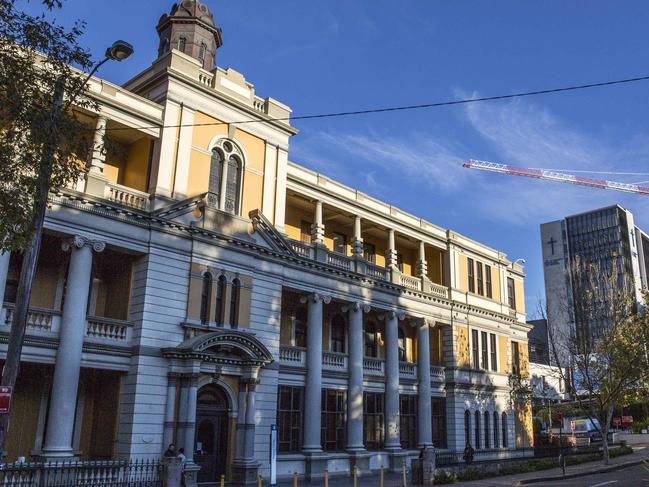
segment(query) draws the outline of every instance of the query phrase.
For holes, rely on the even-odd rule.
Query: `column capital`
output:
[[[99,253],[103,252],[106,246],[105,242],[97,240],[93,240],[88,237],[81,235],[76,235],[63,241],[62,246],[62,250],[66,252],[70,250],[74,247],[80,249],[86,246],[91,247],[93,251]]]
[[[423,317],[410,317],[409,320],[416,326],[420,328],[428,326],[429,328],[431,325],[429,318]]]
[[[380,315],[379,314],[379,319],[382,320],[389,320],[396,319],[400,321],[404,320],[406,315],[405,312],[398,310],[387,310],[384,314]]]
[[[342,311],[345,312],[352,311],[356,312],[360,310],[365,313],[367,313],[371,310],[371,306],[365,303],[359,302],[360,301],[356,301],[347,304],[342,307]]]
[[[310,301],[315,303],[319,301],[324,302],[322,303],[329,304],[331,301],[331,296],[322,294],[317,292],[315,292],[308,295],[299,297],[302,304],[308,303]]]

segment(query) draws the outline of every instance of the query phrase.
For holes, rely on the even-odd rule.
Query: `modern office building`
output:
[[[158,457],[170,442],[185,448],[188,470],[201,482],[215,481],[224,473],[228,482],[255,482],[257,471],[268,476],[271,426],[278,426],[278,476],[299,472],[315,479],[327,469],[331,473],[399,466],[426,446],[462,452],[467,442],[477,449],[498,449],[497,456],[532,443],[531,405],[510,402],[508,373],[527,374],[528,357],[522,268],[500,252],[289,161],[289,142],[298,132],[289,122],[291,108],[272,98],[261,98],[240,72],[214,64],[223,37],[205,2],[183,0],[158,22],[159,50],[153,64],[121,87],[94,77],[89,92],[100,104],[99,112],[76,109],[94,133],[96,147],[102,148],[106,133],[123,151],[93,151],[85,178],[52,194],[31,305],[22,366],[12,406],[6,458],[95,459]],[[5,295],[0,326],[0,352],[5,353],[22,255],[13,252],[0,257],[0,295]]]
[[[592,323],[578,310],[582,309],[576,302],[583,294],[574,289],[583,289],[588,283],[575,283],[574,261],[579,260],[583,265],[594,264],[599,269],[606,269],[615,264],[618,269],[619,286],[635,296],[638,301],[642,301],[642,288],[647,286],[647,280],[649,261],[649,237],[635,225],[632,212],[616,205],[567,217],[561,220],[541,224],[541,237],[547,309],[547,318],[551,326],[555,326],[564,331],[561,335],[566,336],[572,333],[596,333],[600,323]]]

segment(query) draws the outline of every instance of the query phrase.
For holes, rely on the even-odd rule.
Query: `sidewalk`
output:
[[[611,459],[610,465],[604,466],[600,461],[592,462],[566,467],[566,476],[563,477],[562,468],[556,468],[521,474],[495,477],[472,481],[461,482],[447,485],[462,486],[501,487],[508,486],[529,485],[533,487],[536,482],[547,482],[561,478],[578,477],[595,474],[639,464],[642,460],[649,457],[649,447],[637,447],[632,454]],[[358,487],[379,487],[379,474],[370,474],[358,478]],[[329,487],[353,487],[353,482],[350,476],[336,477],[329,478]],[[402,475],[398,473],[385,474],[384,487],[402,487]],[[298,487],[324,487],[324,481],[312,482],[306,482],[303,477],[299,477]],[[278,484],[279,487],[293,487],[292,481],[283,481]],[[409,474],[407,487],[411,487]]]

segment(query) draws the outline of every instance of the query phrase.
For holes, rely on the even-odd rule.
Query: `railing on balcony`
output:
[[[323,369],[326,370],[342,371],[345,372],[347,371],[347,355],[343,353],[331,352],[323,352]]]
[[[106,198],[112,201],[119,203],[123,205],[142,210],[147,210],[149,205],[149,194],[137,190],[113,183],[108,183],[106,186]]]
[[[425,285],[424,292],[443,298],[448,299],[448,288],[445,286],[426,280]]]
[[[87,317],[86,333],[86,337],[96,339],[106,340],[124,343],[130,342],[130,335],[132,326],[131,322],[102,317]]]
[[[289,244],[291,247],[299,256],[310,259],[312,258],[313,247],[307,243],[290,239]]]
[[[329,252],[327,256],[327,263],[334,266],[342,268],[346,270],[352,270],[352,259],[348,257],[338,253],[334,252]]]
[[[387,268],[381,267],[371,263],[366,263],[366,275],[373,278],[384,280],[389,280],[389,271]]]
[[[416,378],[417,374],[417,367],[415,363],[400,361],[399,364],[399,372],[400,376],[410,378]]]
[[[431,379],[435,381],[442,382],[445,380],[445,369],[443,366],[439,366],[431,365],[430,368],[431,375]]]
[[[410,289],[417,290],[421,290],[421,278],[410,276],[400,273],[399,276],[399,281],[400,285]]]
[[[303,348],[288,346],[280,346],[279,355],[281,365],[293,367],[305,367],[305,351]]]
[[[45,332],[58,332],[60,319],[60,312],[55,310],[34,307],[30,307],[28,312],[27,323],[27,327],[28,331]],[[5,312],[4,315],[4,325],[10,327],[13,319],[15,305],[10,303],[4,303]]]
[[[384,360],[382,359],[368,357],[364,357],[363,364],[364,372],[366,375],[377,376],[384,376]]]
[[[254,100],[253,101],[253,108],[257,111],[263,113],[268,113],[267,105],[268,107],[267,101],[261,98],[255,96]]]

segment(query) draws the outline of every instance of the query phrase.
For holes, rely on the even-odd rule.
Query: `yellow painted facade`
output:
[[[463,326],[458,326],[456,325],[454,330],[456,334],[456,363],[458,367],[470,367],[469,339],[469,334],[467,328]]]
[[[427,247],[425,250],[425,254],[428,267],[428,271],[427,274],[429,279],[433,282],[442,285],[444,276],[443,275],[444,261],[443,263],[444,254],[442,250],[432,247]]]
[[[500,364],[499,371],[503,373],[509,373],[510,368],[508,358],[508,345],[509,339],[505,336],[500,335],[498,338],[499,362]]]
[[[147,191],[149,183],[148,179],[149,175],[149,169],[153,146],[152,140],[143,137],[129,145],[128,154],[121,177],[119,179],[120,184],[143,192]]]
[[[515,302],[516,310],[520,313],[525,313],[524,285],[523,280],[514,280],[515,292]]]
[[[533,428],[532,409],[531,402],[519,403],[514,404],[516,448],[528,448],[534,446],[534,437]]]

